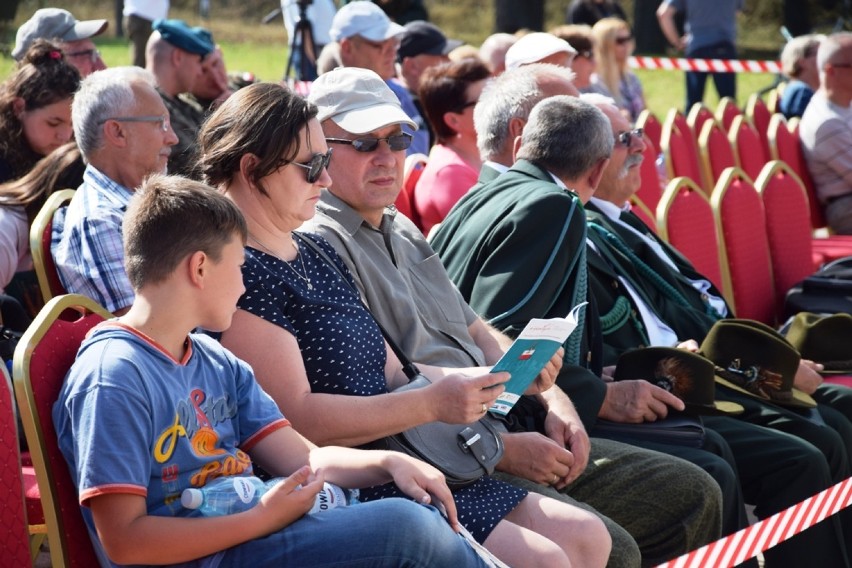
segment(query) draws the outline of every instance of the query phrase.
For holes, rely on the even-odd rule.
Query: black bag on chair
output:
[[[828,264],[793,287],[788,292],[785,299],[784,314],[786,319],[802,311],[817,313],[847,313],[852,314],[852,257],[844,257]]]

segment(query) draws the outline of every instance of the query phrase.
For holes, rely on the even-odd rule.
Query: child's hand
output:
[[[257,506],[251,510],[264,515],[272,522],[272,532],[279,530],[296,521],[308,512],[314,504],[318,493],[323,488],[324,478],[321,472],[313,473],[309,466],[304,466],[273,487],[265,494],[261,498]]]
[[[460,527],[458,520],[456,506],[444,476],[440,471],[428,464],[400,453],[390,452],[387,464],[387,468],[397,486],[406,494],[422,504],[432,504],[434,497],[436,507],[440,509],[439,504],[445,508],[447,518],[454,531],[458,532]]]

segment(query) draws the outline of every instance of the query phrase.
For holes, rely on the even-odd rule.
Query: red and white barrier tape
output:
[[[658,568],[726,568],[739,564],[788,539],[852,504],[852,477],[851,477],[803,501],[735,533],[658,566]]]
[[[740,60],[695,59],[658,57],[632,56],[627,63],[634,68],[654,70],[675,70],[709,72],[734,72],[777,73],[781,72],[780,64],[776,61]]]

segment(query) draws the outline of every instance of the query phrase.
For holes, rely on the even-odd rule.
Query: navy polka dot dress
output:
[[[347,269],[329,244],[319,236],[299,233],[296,238],[300,257],[289,263],[251,247],[247,247],[243,274],[246,291],[238,303],[238,307],[285,329],[294,335],[298,342],[313,392],[359,396],[370,396],[388,392],[384,371],[386,356],[384,340],[372,317],[359,301]],[[526,491],[486,476],[472,485],[454,491],[460,522],[482,543],[497,523],[527,495]],[[360,491],[362,501],[403,495],[396,486],[392,483]],[[321,257],[307,245],[298,241],[311,238],[332,258],[350,281],[351,285],[342,281],[338,273]],[[307,273],[305,280],[302,262]]]

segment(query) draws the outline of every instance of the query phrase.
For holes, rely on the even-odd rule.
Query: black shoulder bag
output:
[[[502,457],[504,449],[502,439],[496,425],[497,421],[487,415],[481,419],[468,425],[433,422],[420,425],[369,444],[369,449],[386,449],[405,453],[432,465],[444,473],[448,486],[458,488],[471,484],[484,475],[491,474]],[[410,382],[392,391],[400,392],[428,386],[431,382],[403,352],[379,322],[373,317],[388,344],[401,362],[403,370]],[[335,270],[346,285],[350,286],[360,300],[360,294],[351,284],[328,254],[309,238],[299,237],[300,241],[317,253]],[[369,308],[361,301],[369,313]]]

